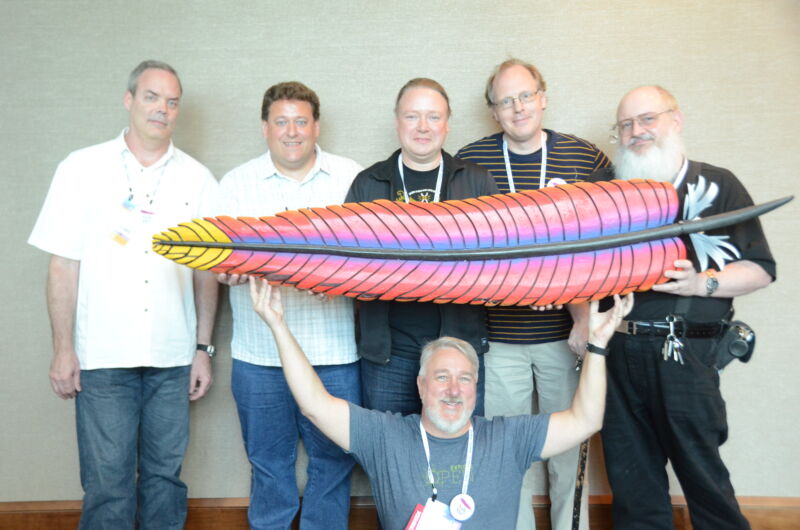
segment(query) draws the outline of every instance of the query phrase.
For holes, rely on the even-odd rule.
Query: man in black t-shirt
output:
[[[721,321],[729,315],[733,298],[767,286],[775,277],[775,264],[757,218],[737,225],[708,232],[708,236],[725,235],[741,254],[734,262],[710,264],[697,252],[674,263],[675,269],[664,272],[671,281],[653,287],[652,291],[637,294],[633,310],[610,341],[607,404],[603,435],[606,465],[613,496],[614,528],[672,528],[672,514],[665,463],[669,459],[685,494],[694,528],[750,528],[739,508],[727,470],[719,455],[719,447],[728,438],[725,405],[720,393],[715,348],[721,333]],[[706,189],[710,204],[699,214],[704,217],[752,205],[748,192],[730,171],[686,159],[680,134],[684,118],[674,97],[660,86],[646,86],[632,90],[620,102],[617,113],[618,154],[613,169],[598,170],[589,180],[648,178],[673,182],[681,202],[680,213],[687,195]],[[678,315],[676,334],[680,344],[668,338],[670,315]]]
[[[373,409],[411,414],[420,412],[421,404],[416,384],[420,352],[424,344],[440,336],[452,336],[469,342],[481,357],[475,415],[483,415],[483,369],[482,354],[488,350],[485,307],[481,306],[387,301],[359,302],[357,309],[357,346],[361,361],[362,388],[365,407]],[[396,128],[401,148],[385,160],[375,164],[356,175],[345,202],[358,202],[385,199],[407,202],[433,202],[451,199],[464,199],[497,193],[497,188],[488,171],[474,164],[453,158],[441,149],[449,131],[448,121],[450,114],[449,100],[443,86],[428,78],[416,78],[405,84],[399,92],[395,106]],[[420,242],[427,239],[420,232]]]

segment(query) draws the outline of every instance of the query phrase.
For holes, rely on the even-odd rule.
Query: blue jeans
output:
[[[104,529],[115,530],[133,528],[136,519],[140,530],[182,529],[187,511],[187,487],[180,479],[181,468],[188,441],[189,407],[188,399],[190,366],[170,368],[141,367],[137,368],[81,370],[82,391],[76,397],[76,416],[81,482],[84,492],[83,505],[79,529]]]
[[[361,379],[363,392],[364,406],[370,409],[381,411],[388,411],[407,415],[421,412],[421,402],[416,382],[419,371],[419,359],[414,360],[392,355],[388,364],[378,364],[365,359],[361,359]],[[479,368],[475,410],[473,416],[484,416],[484,355],[479,355]]]
[[[256,365],[234,359],[232,370],[232,391],[236,402],[246,451],[252,467],[250,504],[248,512],[248,521],[252,530],[273,529],[289,529],[299,507],[295,469],[298,435],[302,437],[308,457],[308,479],[304,492],[300,526],[302,530],[321,529],[348,529],[350,497],[350,476],[354,461],[315,427],[300,411],[288,387],[281,368]],[[360,405],[359,366],[356,362],[344,365],[316,366],[315,369],[327,390],[333,395]]]

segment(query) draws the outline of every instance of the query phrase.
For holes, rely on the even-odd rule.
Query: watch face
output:
[[[710,277],[707,279],[706,286],[707,294],[710,295],[714,293],[717,289],[719,285],[719,280],[715,277]]]

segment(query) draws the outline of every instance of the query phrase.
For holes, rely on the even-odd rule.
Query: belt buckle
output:
[[[678,337],[682,338],[686,338],[688,329],[687,323],[684,317],[681,315],[668,314],[666,320],[669,326],[670,333]]]

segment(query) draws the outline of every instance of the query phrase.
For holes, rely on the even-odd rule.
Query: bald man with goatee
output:
[[[757,218],[732,226],[706,233],[725,237],[741,254],[725,264],[702,260],[691,249],[689,258],[675,261],[673,270],[665,271],[669,281],[637,296],[633,310],[620,325],[610,343],[607,406],[602,434],[608,475],[613,494],[614,529],[674,528],[665,462],[670,461],[686,498],[694,529],[741,529],[750,527],[739,508],[727,470],[718,452],[728,433],[725,406],[719,387],[717,346],[725,321],[731,318],[733,298],[763,288],[775,279],[776,266]],[[687,159],[681,137],[684,117],[674,96],[659,86],[643,86],[626,93],[618,107],[615,127],[619,145],[614,167],[594,173],[590,180],[649,178],[673,183],[679,195],[681,213],[687,193],[706,188],[712,201],[700,214],[702,218],[754,204],[744,187],[729,170]],[[673,338],[667,320],[678,320]]]

